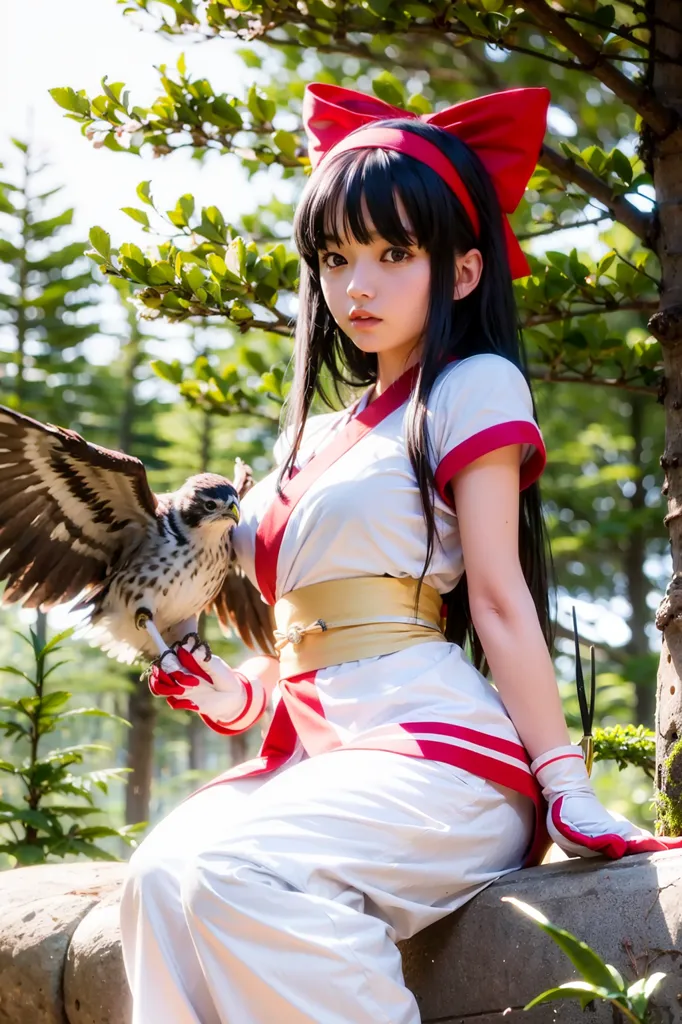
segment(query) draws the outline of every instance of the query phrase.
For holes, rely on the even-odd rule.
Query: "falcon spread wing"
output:
[[[0,552],[5,552],[0,563],[0,580],[9,580],[2,599],[6,603],[23,602],[25,606],[47,608],[71,600],[83,590],[97,590],[118,562],[137,546],[157,520],[157,501],[149,486],[144,466],[138,459],[87,442],[74,431],[44,424],[0,405]]]
[[[274,644],[274,620],[272,608],[262,600],[260,593],[243,572],[232,550],[230,554],[229,568],[221,588],[213,600],[207,607],[207,611],[216,614],[221,625],[226,630],[231,628],[237,632],[245,644],[251,648],[259,648],[265,654],[276,655]],[[252,470],[239,458],[235,467],[234,482],[240,501],[253,485]]]

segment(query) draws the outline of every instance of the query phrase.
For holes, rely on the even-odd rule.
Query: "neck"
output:
[[[407,351],[404,347],[377,353],[377,380],[370,398],[370,402],[376,399],[384,392],[404,373],[418,362],[421,354],[421,346],[411,346]]]

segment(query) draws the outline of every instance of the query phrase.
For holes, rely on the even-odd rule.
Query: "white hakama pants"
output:
[[[124,962],[133,995],[133,1024],[420,1024],[416,1000],[405,986],[397,943],[451,912],[500,875],[520,866],[534,828],[531,800],[451,765],[383,751],[339,750],[303,760],[275,772],[216,785],[191,797],[156,826],[132,856],[122,898],[121,919]]]

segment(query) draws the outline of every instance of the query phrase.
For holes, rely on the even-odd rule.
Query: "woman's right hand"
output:
[[[172,708],[189,710],[199,713],[204,722],[215,731],[228,735],[239,733],[251,727],[263,713],[268,696],[260,680],[247,678],[244,674],[232,668],[214,654],[201,665],[186,646],[180,646],[173,657],[170,653],[163,657],[163,667],[154,664],[149,680],[149,687],[154,696],[163,696]]]

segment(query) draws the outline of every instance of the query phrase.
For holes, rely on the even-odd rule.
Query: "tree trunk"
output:
[[[146,682],[139,680],[138,673],[131,673],[134,687],[130,695],[128,707],[128,717],[132,727],[129,731],[127,754],[127,767],[133,770],[127,776],[125,819],[126,823],[130,824],[149,820],[152,781],[154,731],[157,715],[157,707]]]
[[[679,739],[682,728],[682,4],[677,0],[649,0],[647,11],[653,17],[652,52],[658,51],[665,58],[651,61],[649,82],[658,100],[677,113],[680,120],[677,128],[664,138],[646,134],[643,140],[643,155],[652,169],[659,208],[659,231],[657,248],[662,270],[661,309],[652,317],[649,327],[662,344],[665,381],[662,392],[666,414],[665,451],[660,461],[664,472],[663,493],[667,496],[668,513],[664,521],[669,530],[673,568],[673,576],[656,617],[656,623],[664,636],[658,676],[656,727],[657,757],[657,783],[659,790],[659,818],[664,835],[682,835],[682,744]]]
[[[189,718],[187,735],[188,741],[188,767],[192,770],[203,770],[206,766],[206,737],[207,727],[198,714],[191,714]]]
[[[646,541],[645,532],[641,522],[634,522],[628,533],[624,564],[627,579],[628,597],[632,610],[629,622],[631,637],[627,649],[629,655],[636,658],[644,658],[650,649],[646,630],[649,614],[646,602],[649,585],[644,568],[646,553]],[[634,442],[632,461],[637,470],[634,493],[631,500],[631,509],[636,516],[645,508],[645,492],[642,480],[642,443],[644,428],[643,424],[646,399],[641,395],[631,395],[632,412],[630,417],[631,433]],[[644,678],[637,671],[635,682],[636,712],[636,722],[653,729],[655,716],[655,687],[652,679]]]
[[[127,677],[132,688],[128,699],[127,718],[131,727],[127,734],[126,766],[133,771],[126,776],[126,798],[125,817],[126,825],[149,820],[152,782],[153,778],[154,731],[157,715],[155,700],[147,684],[139,681],[139,671],[132,670]],[[124,358],[123,381],[123,403],[119,424],[118,446],[122,451],[130,453],[134,445],[136,409],[136,379],[135,372],[143,357],[141,337],[134,312],[130,310],[128,318],[130,338],[123,348]]]

